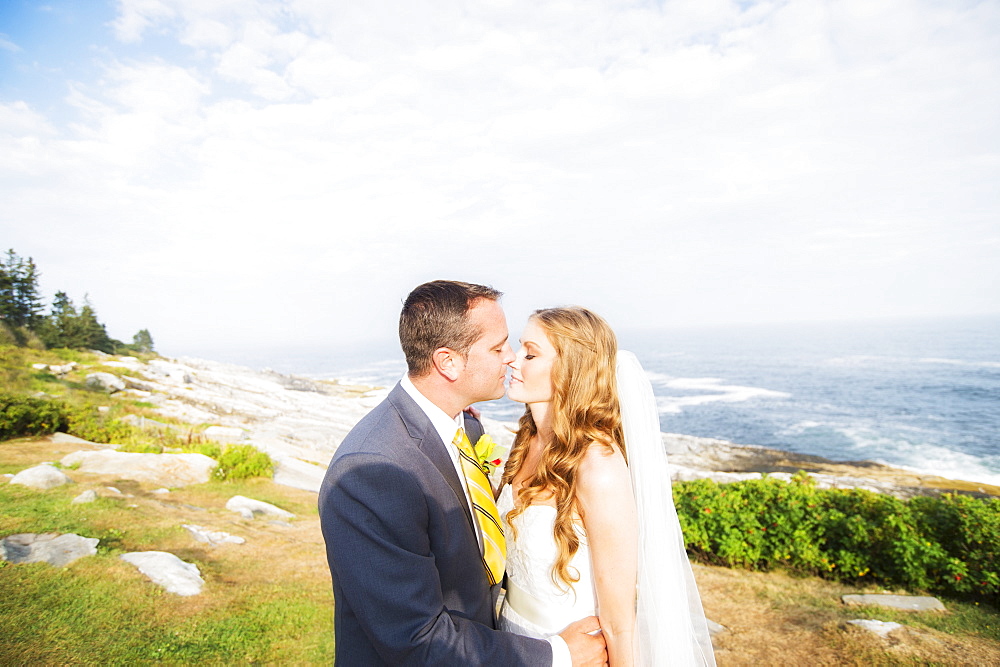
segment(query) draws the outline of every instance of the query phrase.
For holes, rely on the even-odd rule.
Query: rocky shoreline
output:
[[[132,357],[110,358],[103,365],[123,368],[124,392],[152,404],[158,413],[192,424],[214,424],[216,439],[248,443],[269,454],[276,462],[275,482],[316,492],[332,454],[354,424],[386,395],[389,389],[317,380],[193,358],[155,359],[146,364]],[[837,461],[756,446],[676,434],[662,434],[675,481],[710,478],[722,483],[767,475],[786,479],[799,469],[811,473],[822,488],[862,488],[903,497],[948,491],[1000,497],[1000,487],[923,474],[870,461]],[[487,430],[501,445],[510,445],[513,424],[488,419],[488,405],[483,419]]]

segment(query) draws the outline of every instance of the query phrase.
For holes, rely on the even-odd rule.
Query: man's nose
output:
[[[505,345],[503,360],[504,359],[503,363],[510,365],[516,360],[516,356],[513,351],[512,347],[508,344]]]

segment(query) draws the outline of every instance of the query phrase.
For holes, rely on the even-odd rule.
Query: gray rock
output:
[[[9,484],[17,484],[40,490],[46,490],[72,482],[73,480],[60,470],[47,463],[42,464],[29,468],[18,473],[10,480]]]
[[[48,365],[48,371],[52,374],[59,377],[66,375],[77,367],[76,362],[69,362],[62,365]]]
[[[171,553],[156,551],[126,553],[122,555],[121,559],[137,567],[139,571],[156,584],[172,593],[183,596],[192,596],[200,593],[205,583],[197,566],[191,563],[186,563]]]
[[[188,530],[197,541],[206,543],[214,546],[227,543],[242,544],[246,541],[243,537],[234,536],[222,531],[214,531],[195,525],[183,524],[183,527]]]
[[[86,385],[91,388],[109,393],[113,393],[124,390],[126,387],[125,383],[114,374],[103,372],[97,372],[86,375]]]
[[[104,366],[129,369],[130,370],[140,370],[144,365],[140,360],[135,357],[129,356],[118,357],[118,360],[108,360],[103,362]]]
[[[148,364],[145,372],[153,376],[165,379],[173,383],[184,384],[192,383],[193,379],[188,368],[182,365],[159,359],[153,359]]]
[[[848,623],[858,626],[875,634],[883,638],[887,637],[889,633],[903,627],[901,624],[893,622],[886,622],[878,620],[868,619],[857,619],[853,620],[849,620]]]
[[[928,596],[917,596],[874,594],[866,594],[862,595],[842,595],[842,601],[849,606],[871,605],[880,606],[909,611],[945,611],[945,607],[937,598]]]
[[[327,469],[292,457],[280,456],[274,458],[275,463],[273,477],[273,483],[318,493]]]
[[[55,533],[37,534],[27,533],[8,536],[0,541],[0,559],[15,563],[46,562],[56,567],[62,567],[82,557],[96,554],[96,547],[100,541],[96,538],[87,538],[74,534],[59,534]]]
[[[94,489],[90,489],[85,491],[75,498],[73,499],[72,504],[81,504],[93,502],[99,497]]]
[[[57,444],[79,444],[99,446],[100,447],[106,445],[100,445],[66,433],[61,432],[57,432],[49,436],[50,441]]]
[[[205,429],[203,435],[212,440],[223,443],[234,443],[246,439],[246,433],[242,428],[234,427],[228,427],[216,425]]]
[[[119,421],[133,425],[143,430],[150,430],[160,432],[172,430],[181,430],[181,427],[151,419],[140,415],[131,414],[121,418]]]
[[[209,457],[198,453],[164,454],[130,453],[110,450],[72,452],[61,460],[63,466],[77,466],[78,472],[82,473],[115,475],[118,479],[127,479],[165,487],[180,487],[188,485],[204,483],[210,480],[212,471],[217,466],[217,462]]]
[[[294,518],[294,514],[268,503],[240,496],[233,496],[226,504],[226,509],[239,513],[248,519],[258,514],[269,516],[274,516],[286,519]],[[245,513],[250,512],[249,516]]]

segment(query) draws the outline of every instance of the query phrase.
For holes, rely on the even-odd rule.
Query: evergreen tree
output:
[[[8,340],[18,345],[29,344],[32,331],[48,348],[86,348],[111,353],[127,346],[109,336],[104,325],[98,319],[94,308],[86,296],[83,307],[78,310],[65,292],[59,291],[55,295],[48,317],[42,317],[43,306],[38,287],[39,272],[32,258],[23,259],[11,248],[4,256],[0,256],[0,331],[0,340]],[[136,334],[136,344],[141,346],[144,351],[152,351],[152,336],[145,329]]]
[[[6,324],[10,323],[14,308],[13,287],[13,279],[8,271],[5,263],[0,259],[0,319]]]
[[[23,318],[24,325],[31,329],[36,329],[42,318],[43,304],[38,289],[38,280],[39,274],[33,259],[29,257],[21,266],[20,278],[15,293],[19,312]]]
[[[134,335],[133,339],[132,348],[141,353],[150,353],[154,351],[152,337],[148,329],[142,329]]]
[[[13,249],[7,251],[6,260],[0,260],[0,316],[9,327],[34,329],[39,323],[42,304],[38,292],[38,272],[32,258],[25,260],[18,256]]]
[[[39,331],[39,335],[48,348],[75,348],[84,346],[84,337],[81,327],[80,317],[74,304],[65,292],[59,291],[55,295],[50,313]]]
[[[115,351],[115,343],[107,333],[105,325],[98,321],[95,310],[85,295],[85,305],[80,309],[79,324],[84,343],[80,347],[110,353]]]

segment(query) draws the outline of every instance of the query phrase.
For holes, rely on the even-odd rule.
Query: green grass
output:
[[[61,569],[44,564],[11,564],[0,560],[0,665],[43,664],[329,664],[333,660],[332,595],[316,518],[315,495],[276,486],[267,479],[220,481],[175,490],[168,496],[153,496],[143,485],[108,477],[100,480],[68,470],[76,482],[44,492],[0,482],[0,537],[21,533],[72,533],[100,539],[97,555],[80,559]],[[85,374],[99,369],[122,375],[124,369],[100,366],[100,358],[88,353],[64,350],[44,351],[0,345],[0,385],[7,391],[28,396],[40,392],[59,397],[75,413],[78,435],[106,436],[135,450],[215,448],[220,456],[228,449],[202,440],[193,426],[161,431],[124,428],[116,421],[128,414],[144,415],[162,422],[177,422],[154,413],[154,403],[98,393],[84,386]],[[164,550],[198,566],[207,585],[201,594],[187,598],[167,593],[118,557],[124,552]],[[66,449],[32,437],[0,442],[0,473],[15,473],[44,461],[59,461]],[[280,526],[242,519],[223,507],[233,495],[243,495],[284,507],[309,523]],[[188,522],[246,537],[247,544],[212,547],[196,542],[182,526]],[[270,464],[248,449],[229,448],[229,471],[252,473]],[[73,360],[82,366],[61,379],[30,367],[32,363],[60,364]],[[71,500],[90,487],[102,496],[92,503],[73,505]],[[103,488],[117,486],[126,496],[113,498]],[[110,407],[100,414],[96,406]]]
[[[246,664],[250,663],[329,664],[333,658],[332,595],[319,538],[314,495],[278,487],[268,480],[218,481],[176,490],[168,496],[152,496],[138,483],[121,481],[111,482],[131,497],[101,497],[93,503],[74,505],[70,501],[86,488],[97,488],[101,494],[105,481],[87,481],[80,475],[81,482],[45,491],[0,484],[1,536],[19,533],[72,533],[99,538],[98,555],[82,558],[61,569],[44,564],[11,564],[0,561],[0,664]],[[165,592],[119,558],[123,552],[164,550],[198,566],[207,585],[200,595],[185,598]],[[309,520],[303,544],[288,542],[291,528],[269,526],[267,522],[243,520],[223,507],[233,495],[244,495],[273,503]],[[248,544],[211,547],[194,541],[181,524],[195,523],[247,537]]]
[[[947,613],[937,612],[913,612],[875,606],[867,606],[851,607],[851,618],[868,618],[895,622],[914,627],[924,627],[940,631],[952,635],[969,635],[1000,642],[1000,611],[986,603],[970,602],[942,597],[941,599],[947,609]]]
[[[98,555],[59,569],[43,564],[0,567],[0,615],[0,664],[223,664],[269,662],[318,664],[332,661],[332,633],[327,630],[332,610],[328,599],[278,583],[212,603],[171,595],[145,581],[131,566],[110,555]]]
[[[140,544],[154,544],[163,537],[163,530],[151,516],[148,521],[136,521],[136,511],[128,506],[127,498],[100,497],[94,502],[82,504],[72,504],[71,500],[82,492],[76,485],[67,485],[43,492],[18,485],[0,485],[0,507],[3,507],[4,523],[3,534],[28,533],[73,533],[100,539],[99,550],[106,551],[133,549]]]

